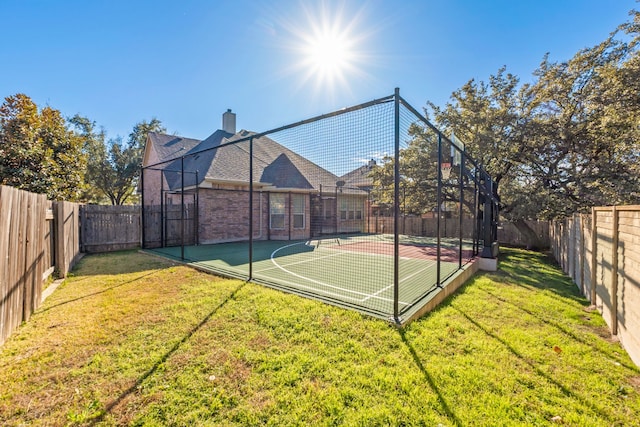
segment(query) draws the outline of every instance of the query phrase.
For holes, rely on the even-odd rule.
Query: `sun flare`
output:
[[[312,69],[326,77],[334,77],[345,72],[350,65],[350,61],[349,42],[338,34],[327,33],[317,35],[308,42],[308,46],[307,59]]]
[[[296,76],[299,90],[308,85],[313,86],[317,94],[330,97],[337,93],[350,92],[357,78],[361,81],[368,76],[365,70],[371,57],[363,52],[373,31],[365,25],[366,9],[363,7],[355,11],[348,3],[321,1],[311,5],[302,6],[301,15],[282,22],[282,26],[288,36],[287,49],[294,54],[292,64],[284,72],[289,76]]]

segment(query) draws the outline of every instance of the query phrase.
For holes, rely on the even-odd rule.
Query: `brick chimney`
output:
[[[231,111],[229,108],[222,116],[222,130],[228,133],[235,134],[236,132],[236,114]]]

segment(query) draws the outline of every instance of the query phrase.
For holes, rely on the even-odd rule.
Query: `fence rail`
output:
[[[640,206],[594,207],[591,214],[576,214],[566,220],[553,222],[550,229],[551,246],[554,256],[564,270],[574,281],[581,291],[602,314],[613,334],[618,336],[622,344],[636,364],[640,365],[640,248]]]
[[[141,227],[140,222],[140,206],[114,206],[82,205],[79,210],[81,230],[81,251],[87,253],[97,253],[136,248],[140,246]]]
[[[52,202],[47,200],[45,196],[28,192],[5,186],[0,186],[0,259],[2,263],[0,270],[0,346],[8,336],[40,306],[43,283],[55,268],[63,278],[77,260],[79,253],[77,219],[77,205],[69,202]]]

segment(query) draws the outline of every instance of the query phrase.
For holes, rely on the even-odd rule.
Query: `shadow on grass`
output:
[[[196,325],[192,328],[176,343],[163,355],[156,361],[152,367],[138,378],[135,383],[122,393],[115,399],[107,405],[101,413],[91,420],[91,425],[95,425],[103,421],[104,417],[108,414],[119,404],[126,398],[137,390],[140,385],[148,378],[152,375],[186,342],[199,330],[223,307],[248,283],[244,281],[219,304],[215,307]]]
[[[507,304],[529,315],[538,319],[542,322],[554,328],[576,341],[595,350],[604,356],[613,359],[621,365],[634,372],[639,373],[640,369],[636,367],[624,362],[621,357],[604,351],[594,346],[575,333],[571,330],[558,323],[548,319],[533,311],[525,308],[486,289],[481,287],[476,287],[480,290],[499,301],[505,304]]]
[[[420,359],[415,349],[408,339],[404,330],[400,328],[399,333],[403,342],[412,356],[415,363],[422,373],[427,382],[436,395],[441,406],[446,415],[453,421],[454,425],[459,426],[463,425],[452,410],[427,370]]]
[[[584,406],[590,409],[595,413],[604,418],[608,421],[609,425],[613,425],[617,420],[613,420],[611,414],[607,413],[603,408],[597,406],[592,402],[574,393],[564,385],[553,378],[542,370],[528,358],[513,347],[505,340],[493,332],[483,326],[464,311],[451,304],[448,306],[457,311],[476,327],[488,336],[502,345],[512,354],[531,368],[535,373],[543,378],[562,392],[566,397],[577,400]]]
[[[108,274],[112,275],[138,273],[153,269],[161,269],[176,265],[176,261],[139,249],[131,249],[118,251],[102,253],[93,253],[85,254],[74,267],[69,277],[80,276],[91,276]]]
[[[506,248],[501,250],[499,261],[499,268],[498,272],[486,273],[491,277],[506,279],[513,284],[527,288],[530,287],[542,290],[547,290],[565,298],[575,301],[584,306],[589,305],[588,301],[580,295],[578,287],[557,266],[554,260],[547,255],[541,253],[514,249]]]
[[[43,313],[57,307],[88,298],[105,293],[112,290],[137,281],[157,273],[160,271],[152,271],[132,279],[109,287],[102,290],[91,293],[58,303],[41,310],[40,313]],[[73,283],[77,283],[85,279],[82,279]]]

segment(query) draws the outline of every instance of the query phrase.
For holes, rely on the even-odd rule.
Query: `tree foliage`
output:
[[[152,131],[161,132],[165,131],[160,121],[154,118],[150,122],[142,121],[135,125],[126,143],[119,137],[107,140],[104,129],[96,130],[96,124],[87,118],[76,115],[70,120],[81,133],[84,141],[84,149],[88,156],[86,180],[90,187],[99,190],[87,195],[90,200],[99,202],[106,198],[112,205],[121,205],[136,200],[135,192],[140,170],[147,133]]]
[[[84,174],[86,158],[82,150],[82,141],[77,134],[68,128],[65,120],[59,111],[47,106],[39,111],[37,105],[25,94],[17,94],[6,98],[0,109],[0,183],[38,193],[44,193],[51,199],[76,201],[80,199],[84,185]]]
[[[399,158],[401,169],[399,190],[400,190],[399,200],[401,209],[404,214],[417,215],[434,208],[437,203],[435,190],[437,186],[436,174],[437,170],[437,143],[434,139],[434,135],[421,126],[412,124],[407,131],[411,141],[406,148],[400,149]],[[386,156],[381,165],[374,166],[370,173],[374,184],[372,195],[378,204],[392,206],[394,198],[394,161],[392,156]]]
[[[630,36],[624,42],[615,32],[600,44],[579,51],[569,61],[551,62],[546,55],[535,72],[533,83],[521,85],[519,79],[502,68],[485,83],[472,80],[451,95],[451,100],[442,108],[428,104],[438,126],[447,132],[453,132],[466,143],[467,149],[489,172],[499,185],[503,214],[512,220],[560,217],[598,205],[640,202],[640,134],[640,54],[638,48],[640,21],[638,13],[633,11],[633,20],[620,28]]]
[[[164,132],[161,122],[156,119],[140,122],[135,125],[126,143],[120,137],[107,140],[105,129],[97,129],[95,122],[79,115],[66,120],[59,111],[48,106],[41,109],[25,94],[8,96],[0,107],[0,183],[33,192],[46,194],[49,199],[99,203],[122,204],[136,200],[135,192],[147,133],[151,131]]]

